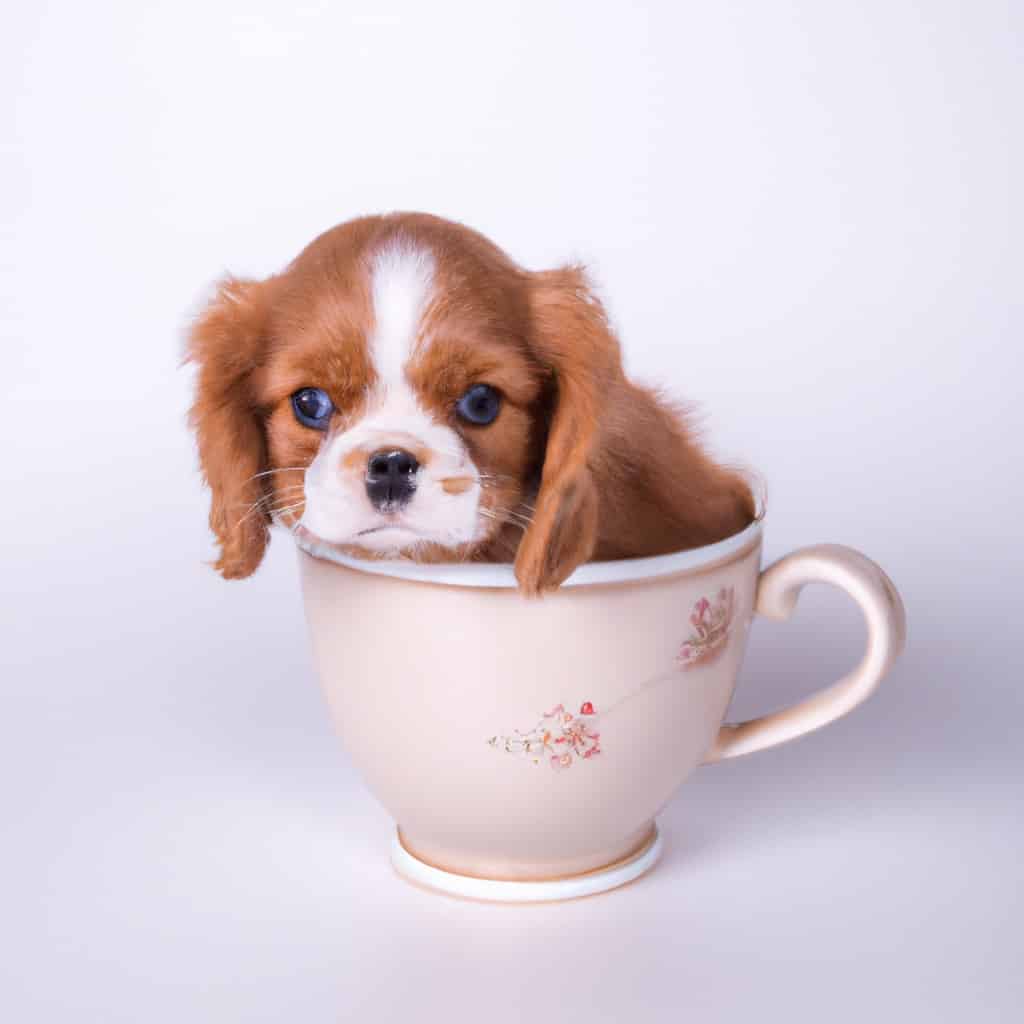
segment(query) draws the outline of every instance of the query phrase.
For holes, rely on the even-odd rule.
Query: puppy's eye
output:
[[[334,407],[326,392],[319,388],[306,387],[299,390],[291,396],[292,407],[297,420],[304,425],[319,430],[326,430],[331,416],[334,411]]]
[[[468,389],[456,404],[456,411],[459,417],[470,424],[483,426],[491,424],[496,418],[500,409],[501,401],[501,395],[493,388],[485,384],[477,384]]]

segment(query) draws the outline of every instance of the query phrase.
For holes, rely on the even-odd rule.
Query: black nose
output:
[[[372,504],[381,511],[389,511],[408,502],[416,489],[415,475],[420,465],[413,455],[401,449],[374,453],[368,460],[365,484],[368,496]]]

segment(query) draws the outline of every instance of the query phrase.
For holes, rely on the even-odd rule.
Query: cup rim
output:
[[[364,573],[411,581],[458,587],[497,589],[516,589],[518,585],[512,563],[442,563],[430,564],[393,560],[364,560],[345,554],[301,528],[292,532],[299,549],[312,557]],[[561,584],[561,588],[594,585],[623,584],[695,572],[735,555],[760,539],[763,528],[763,514],[741,531],[721,541],[700,547],[658,556],[591,562],[581,565]]]

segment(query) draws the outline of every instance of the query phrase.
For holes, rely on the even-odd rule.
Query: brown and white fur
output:
[[[480,233],[426,214],[402,213],[357,219],[333,228],[312,242],[284,271],[264,281],[226,278],[191,330],[187,357],[199,365],[192,413],[203,471],[212,492],[210,523],[221,549],[215,566],[226,579],[250,576],[262,559],[275,520],[363,558],[512,561],[522,592],[533,595],[556,587],[583,561],[659,554],[715,542],[744,528],[756,515],[751,491],[739,474],[716,464],[702,451],[681,415],[653,391],[626,380],[618,343],[581,267],[526,272]],[[393,449],[414,455],[416,491],[404,507],[376,508],[367,496],[367,464],[373,454]],[[480,382],[498,391],[502,404],[493,424],[464,423],[455,412],[459,397]],[[296,420],[290,396],[308,386],[324,390],[335,408],[325,429],[313,429]]]

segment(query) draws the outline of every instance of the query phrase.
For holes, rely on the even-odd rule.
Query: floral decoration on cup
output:
[[[684,670],[715,661],[725,648],[734,619],[734,588],[730,586],[719,590],[713,601],[703,596],[695,604],[690,616],[691,632],[680,648],[677,660]]]
[[[545,762],[554,770],[560,771],[571,767],[576,761],[589,759],[601,754],[600,735],[596,728],[598,717],[592,703],[588,701],[582,704],[578,714],[573,715],[561,704],[544,713],[536,725],[527,732],[516,731],[510,735],[490,737],[489,745],[504,752],[528,757],[535,765]]]

